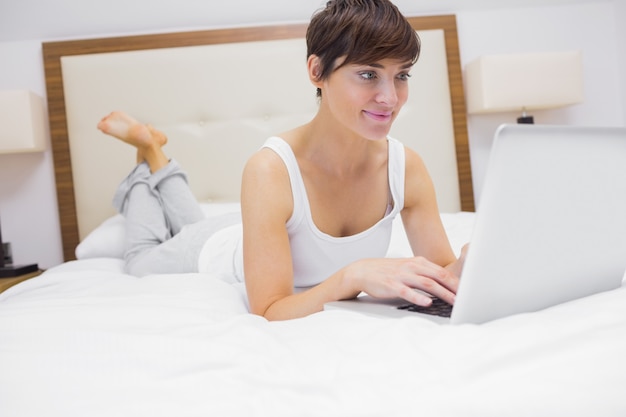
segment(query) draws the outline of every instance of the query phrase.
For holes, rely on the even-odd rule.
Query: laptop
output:
[[[325,309],[342,308],[380,316],[399,317],[418,314],[441,323],[482,323],[521,313],[535,312],[558,304],[620,287],[626,270],[626,128],[528,125],[502,125],[496,130],[470,244],[451,316],[445,317],[413,311],[404,300],[382,300],[366,296],[326,304]]]

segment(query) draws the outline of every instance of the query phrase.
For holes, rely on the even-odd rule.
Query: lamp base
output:
[[[10,278],[15,277],[29,273],[34,272],[39,270],[38,265],[36,264],[29,264],[27,265],[7,265],[0,267],[0,278]]]
[[[534,124],[534,120],[533,116],[525,115],[523,115],[517,118],[517,123],[520,124]]]

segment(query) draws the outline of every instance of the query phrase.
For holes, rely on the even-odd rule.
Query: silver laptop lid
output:
[[[517,313],[534,311],[567,301],[620,286],[626,267],[626,128],[540,126],[536,125],[503,125],[496,132],[468,255],[451,319],[452,323],[483,322]]]

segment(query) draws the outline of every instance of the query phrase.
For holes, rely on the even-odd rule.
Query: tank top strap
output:
[[[394,138],[388,137],[388,173],[390,190],[394,205],[392,211],[394,215],[400,212],[404,207],[405,175],[405,166],[406,164],[404,144]]]
[[[271,149],[282,159],[287,169],[291,185],[292,193],[294,204],[292,216],[287,223],[287,226],[302,219],[308,206],[308,201],[302,176],[294,153],[290,145],[283,139],[273,135],[266,140],[262,147]]]

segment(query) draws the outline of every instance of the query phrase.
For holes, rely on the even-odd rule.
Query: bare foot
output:
[[[168,162],[161,148],[167,143],[167,138],[164,134],[148,125],[143,124],[123,112],[114,111],[102,119],[97,125],[98,129],[104,133],[117,138],[137,148],[137,161],[141,162],[145,160],[150,166],[152,172],[155,172]]]
[[[153,138],[147,125],[141,123],[123,112],[114,111],[102,119],[96,127],[104,133],[113,136],[138,148],[143,148],[151,146],[155,144],[162,146],[165,143],[157,143],[162,141],[163,136],[160,138]],[[158,139],[156,143],[152,139]]]

